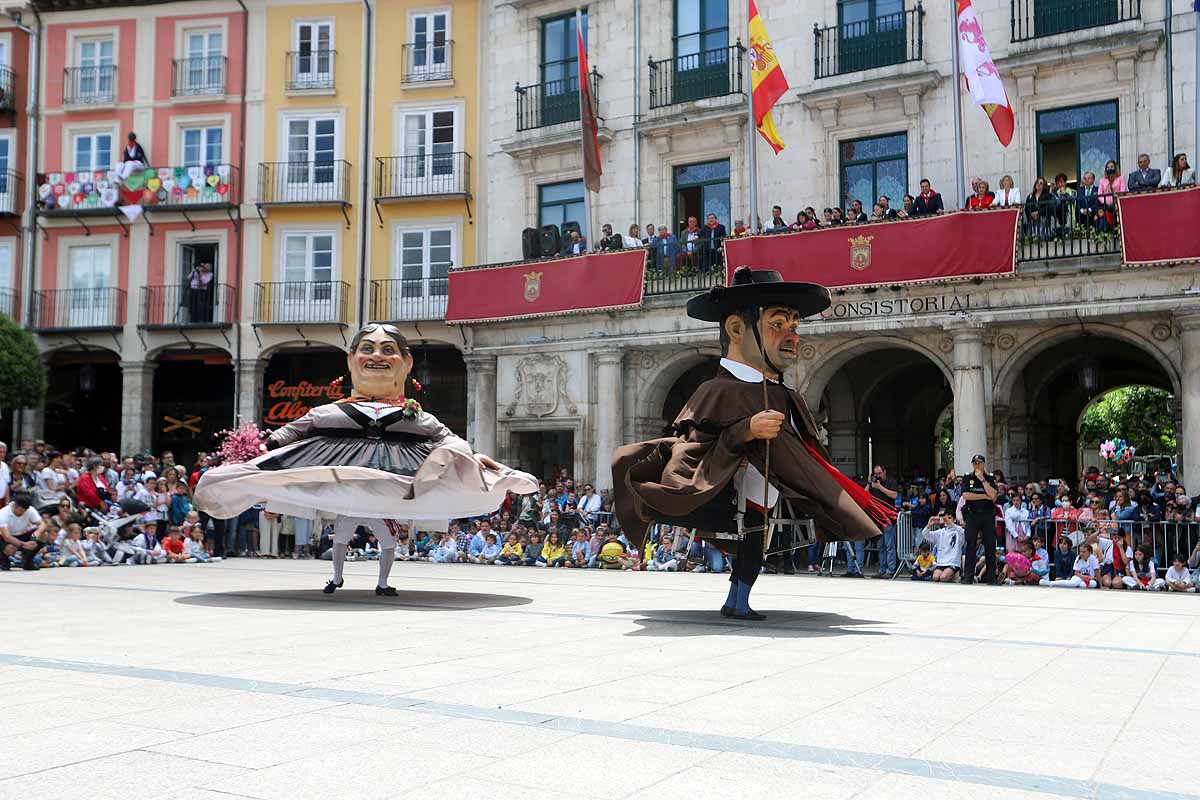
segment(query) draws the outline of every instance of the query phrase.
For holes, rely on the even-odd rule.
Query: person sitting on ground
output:
[[[460,560],[460,555],[464,555],[458,549],[455,539],[451,536],[449,532],[440,533],[438,545],[430,552],[430,561],[434,563],[454,563]]]
[[[1120,584],[1124,588],[1149,591],[1161,591],[1166,587],[1166,581],[1158,576],[1152,550],[1148,545],[1140,544],[1133,548],[1132,556],[1126,567],[1126,573],[1122,578]],[[1120,588],[1115,581],[1112,588]]]
[[[537,563],[539,566],[550,567],[562,567],[569,566],[567,551],[562,542],[562,538],[557,531],[551,531],[542,547]],[[579,531],[575,531],[576,537]]]
[[[501,546],[497,543],[496,534],[488,532],[485,536],[485,545],[478,555],[471,558],[472,563],[489,565],[494,564],[501,551]]]
[[[1197,592],[1196,583],[1191,572],[1187,567],[1185,558],[1180,554],[1174,557],[1172,565],[1167,571],[1165,578],[1165,585],[1168,591],[1192,593]]]
[[[65,538],[63,539],[58,566],[79,567],[98,566],[98,564],[92,563],[81,538],[82,533],[80,525],[76,523],[69,523],[65,529]]]
[[[44,547],[40,540],[41,535],[45,532],[47,525],[38,512],[32,506],[32,497],[27,491],[13,492],[11,501],[0,510],[0,571],[10,569],[10,556],[20,555],[22,569],[32,571],[38,568],[35,560]]]
[[[932,547],[929,541],[922,541],[918,548],[912,573],[911,580],[931,581],[933,578],[935,560],[932,553]]]
[[[612,530],[607,530],[605,536],[605,540],[601,547],[596,559],[596,566],[602,569],[622,569],[627,570],[632,568],[632,563],[625,544],[619,540],[617,533]]]
[[[529,537],[528,544],[524,545],[523,557],[519,563],[525,566],[537,566],[542,556],[542,552],[545,548],[540,533],[535,531]]]
[[[1044,546],[1044,540],[1041,534],[1035,534],[1030,537],[1031,546],[1034,554],[1031,565],[1031,571],[1040,579],[1048,577],[1050,568],[1050,562],[1049,555]]]
[[[591,557],[591,549],[590,542],[583,532],[577,530],[573,532],[573,539],[570,550],[569,559],[565,562],[565,566],[577,568],[588,568]]]
[[[962,527],[955,522],[952,513],[935,515],[931,518],[929,524],[922,534],[923,541],[930,542],[935,559],[932,577],[933,582],[953,582],[962,567],[962,559],[965,540],[965,533]]]
[[[495,563],[502,565],[517,565],[523,560],[524,554],[524,549],[515,533],[510,532],[506,538],[505,542],[499,553],[495,556]]]
[[[94,566],[108,566],[114,564],[106,546],[102,540],[101,531],[99,527],[89,527],[84,529],[84,537],[83,546],[88,556],[89,563]]]
[[[1072,567],[1072,576],[1068,578],[1061,578],[1051,581],[1044,579],[1040,581],[1040,585],[1061,588],[1095,588],[1099,587],[1098,574],[1101,566],[1093,552],[1093,547],[1085,542],[1081,545],[1077,556]]]
[[[186,563],[189,559],[180,528],[176,526],[170,526],[167,530],[167,536],[162,545],[168,563]]]
[[[1019,542],[1019,552],[1008,553],[1005,558],[1005,563],[1001,574],[1002,582],[1006,585],[1039,585],[1042,576],[1033,571],[1033,563],[1036,556],[1032,543],[1028,538]]]
[[[197,527],[192,527],[184,538],[184,544],[187,563],[208,563],[222,560],[210,556],[205,547],[203,532]]]

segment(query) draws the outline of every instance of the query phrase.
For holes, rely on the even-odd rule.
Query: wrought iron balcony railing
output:
[[[922,2],[918,2],[915,8],[902,12],[871,17],[865,20],[822,28],[814,23],[814,77],[818,79],[923,59],[923,33],[924,11]]]
[[[1141,0],[1010,0],[1011,18],[1011,41],[1018,42],[1138,19],[1141,15]]]
[[[348,324],[351,287],[347,283],[339,281],[286,281],[255,284],[255,304],[254,325],[294,324],[327,324],[344,325]]]
[[[115,287],[96,287],[34,291],[33,296],[33,311],[30,327],[36,331],[43,332],[75,330],[117,330],[125,325],[127,292]]]
[[[1103,196],[1094,208],[1080,208],[1073,194],[1061,198],[1050,196],[1039,202],[1026,202],[1023,210],[1018,245],[1018,261],[1030,262],[1087,256],[1121,254],[1119,224],[1116,205],[1110,196]]]
[[[173,60],[172,97],[191,97],[215,95],[222,95],[226,92],[227,60],[226,56],[209,56]]]
[[[20,172],[11,169],[0,171],[0,216],[15,216],[21,213],[20,204],[23,182],[23,176]]]
[[[15,73],[10,67],[4,66],[0,66],[0,110],[9,111],[14,111],[18,108],[17,101],[15,94],[16,82]]]
[[[188,282],[178,284],[143,286],[139,327],[148,329],[161,328],[194,328],[231,326],[236,320],[236,292],[233,286],[222,283],[210,283],[202,288],[191,288]]]
[[[578,79],[575,75],[564,79],[526,86],[516,85],[515,90],[517,97],[517,132],[563,123],[580,121],[580,99]],[[591,72],[593,98],[599,103],[598,87],[601,76],[594,67]]]
[[[117,206],[140,205],[148,209],[172,209],[185,210],[221,209],[238,204],[240,180],[238,168],[228,164],[152,167],[132,172],[123,179],[113,170],[41,174],[38,195],[38,212],[48,216],[65,215],[116,213]],[[0,206],[5,199],[0,187]]]
[[[399,322],[444,319],[448,295],[448,277],[434,277],[432,278],[375,280],[371,282],[370,319],[376,322]]]
[[[350,201],[350,163],[344,160],[267,162],[259,164],[259,205],[348,205]]]
[[[401,83],[416,83],[449,80],[453,77],[452,60],[453,40],[447,40],[440,42],[429,42],[422,44],[402,44],[403,65]]]
[[[64,103],[68,105],[109,105],[116,101],[116,73],[117,69],[115,65],[91,66],[71,67],[64,69]]]
[[[336,50],[309,50],[307,51],[289,51],[286,56],[286,91],[331,91],[335,89],[335,64]]]
[[[740,94],[742,90],[745,49],[739,40],[734,46],[660,60],[649,59],[650,110],[694,100]]]
[[[18,315],[18,300],[19,296],[15,289],[0,289],[0,314],[8,317],[11,319],[16,319]]]
[[[433,196],[469,196],[471,156],[464,152],[453,152],[440,154],[380,157],[376,158],[375,199],[396,199]]]

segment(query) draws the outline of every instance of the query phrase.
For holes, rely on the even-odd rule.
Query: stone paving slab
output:
[[[1190,768],[1200,740],[1197,727],[1164,728],[1167,704],[1189,721],[1200,713],[1194,682],[1200,668],[1200,604],[1195,596],[981,587],[767,575],[755,590],[756,607],[769,614],[768,622],[748,627],[715,614],[728,588],[723,576],[658,573],[612,573],[399,563],[391,573],[399,598],[373,596],[373,564],[348,564],[346,591],[322,596],[327,563],[236,559],[222,564],[6,573],[0,579],[0,603],[11,609],[0,644],[0,799],[80,796],[172,800],[355,798],[768,798],[1114,798],[1200,797]],[[1129,753],[1152,754],[1153,769],[1129,770]]]

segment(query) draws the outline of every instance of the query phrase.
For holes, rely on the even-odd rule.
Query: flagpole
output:
[[[1195,5],[1195,46],[1194,50],[1195,58],[1195,69],[1196,81],[1200,82],[1200,0]],[[1196,161],[1200,164],[1200,85],[1194,83],[1194,89],[1196,93],[1194,106],[1195,118],[1195,145]],[[1173,159],[1174,154],[1169,152],[1168,157]]]
[[[758,217],[757,208],[757,184],[758,180],[756,151],[757,145],[757,136],[753,90],[753,60],[752,41],[746,51],[746,80],[748,103],[748,123],[747,127],[748,135],[749,213],[747,217],[746,224],[751,231],[758,232],[757,221]],[[748,23],[751,17],[750,6],[750,0],[746,2],[746,19]],[[749,33],[747,38],[749,43]]]
[[[580,122],[581,168],[583,172],[584,211],[588,249],[596,249],[593,240],[594,227],[591,212],[591,193],[587,184],[587,132],[584,128],[586,123],[588,111],[585,107],[586,98],[585,89],[590,92],[590,86],[585,85],[589,77],[580,66],[582,62],[577,51],[576,68],[579,74],[579,84],[578,91],[580,110]],[[576,6],[575,13],[575,19],[577,35],[577,48],[583,48],[586,53],[586,39],[582,22],[581,9]]]
[[[958,5],[957,0],[949,0],[951,8],[951,21],[953,52],[953,85],[952,89],[955,149],[955,173],[957,196],[955,208],[961,208],[966,201],[965,180],[965,163],[961,103],[961,70],[959,56]]]

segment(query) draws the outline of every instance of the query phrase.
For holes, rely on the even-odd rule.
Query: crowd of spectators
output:
[[[110,452],[63,453],[42,442],[25,441],[13,451],[0,441],[0,569],[209,562],[231,557],[332,558],[332,520],[314,522],[251,508],[233,520],[212,519],[192,506],[192,489],[215,458],[202,454],[190,468],[175,463],[173,453],[118,457]],[[1010,486],[997,470],[996,524],[1000,569],[998,583],[1195,592],[1200,582],[1200,498],[1191,496],[1170,470],[1123,476],[1102,473],[1092,468],[1075,485],[1055,478]],[[493,515],[448,520],[442,531],[400,528],[397,560],[578,569],[723,572],[731,568],[723,552],[683,528],[656,524],[644,548],[633,548],[612,512],[612,495],[576,481],[561,468],[531,496],[509,495]],[[964,553],[963,478],[952,471],[931,479],[920,475],[896,480],[878,466],[862,483],[874,496],[894,504],[912,533],[898,554],[896,529],[889,529],[875,541],[830,549],[821,543],[769,558],[766,572],[833,572],[834,560],[843,561],[845,577],[862,577],[874,557],[878,577],[891,578],[906,571],[913,580],[952,582],[968,569],[981,576],[985,563],[983,550]],[[372,531],[361,527],[350,547],[350,559],[378,559],[381,551]]]

